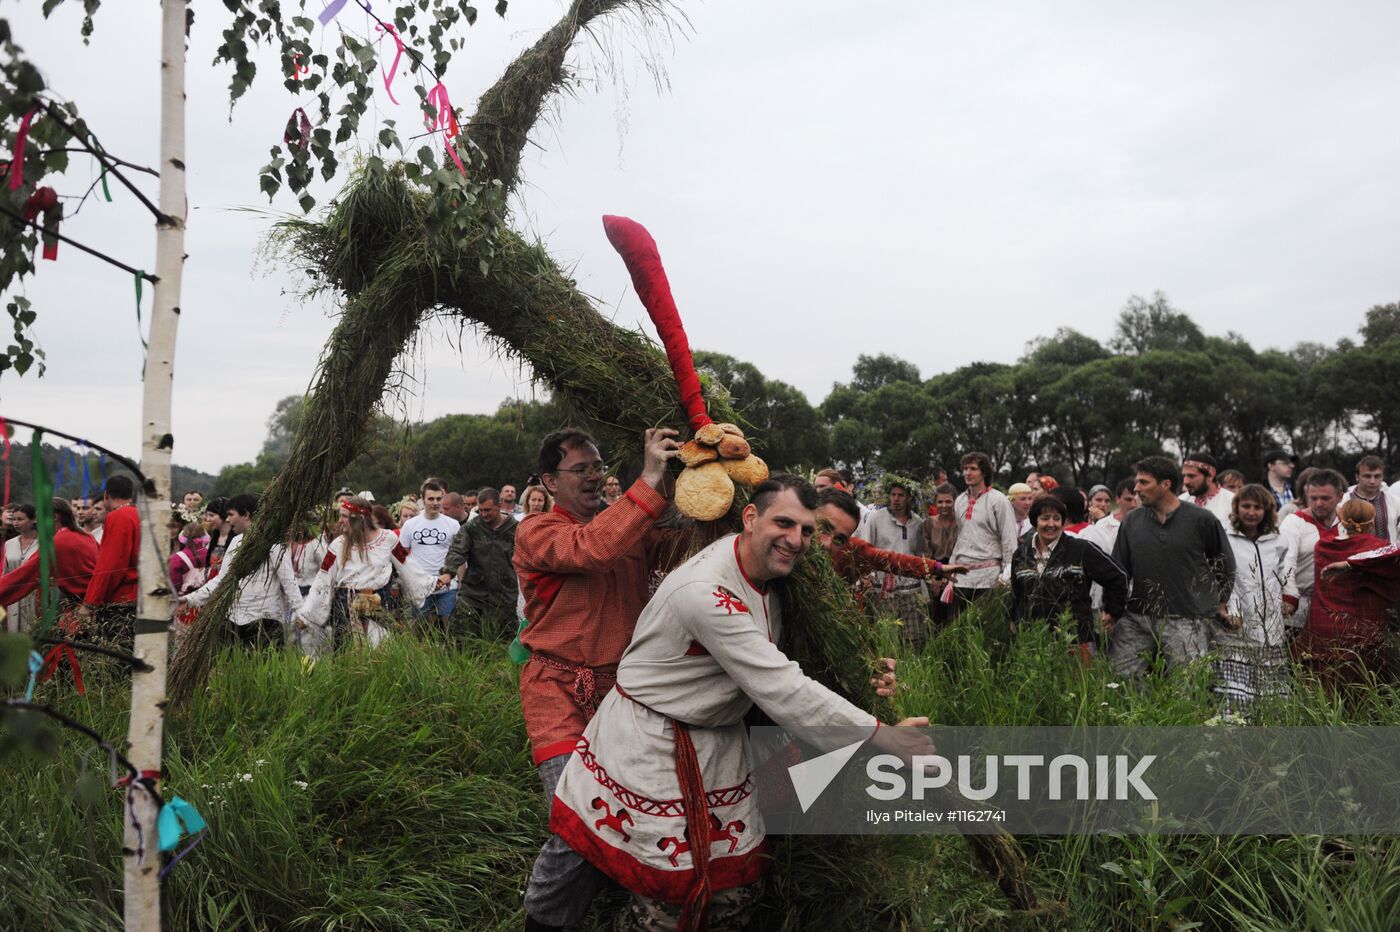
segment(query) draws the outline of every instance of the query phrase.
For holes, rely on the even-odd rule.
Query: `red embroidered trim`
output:
[[[609,791],[627,807],[647,815],[662,817],[684,817],[685,809],[681,798],[661,801],[644,796],[622,785],[612,778],[591,751],[588,739],[581,737],[574,749],[583,764],[599,784]],[[707,791],[706,796],[707,807],[712,808],[735,805],[750,796],[753,790],[752,774],[747,774],[743,783],[731,787]]]
[[[740,536],[736,535],[734,542],[734,552],[736,563],[745,582],[758,593],[761,595],[766,595],[766,586],[761,586],[755,583],[748,575],[742,563],[739,553],[738,545]]]
[[[328,551],[322,561],[320,567],[321,571],[329,571],[335,563],[336,557],[335,553],[332,551]]]
[[[689,866],[666,870],[643,862],[605,840],[583,819],[561,801],[551,807],[550,830],[561,837],[571,848],[626,889],[644,896],[677,904],[684,902],[693,882],[694,870]],[[742,855],[713,854],[710,866],[711,890],[722,890],[756,883],[762,878],[771,859],[767,838]]]

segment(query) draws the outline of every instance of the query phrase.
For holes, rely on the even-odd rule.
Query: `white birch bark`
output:
[[[157,223],[155,289],[143,390],[141,470],[150,482],[139,499],[142,518],[135,654],[154,669],[150,672],[133,672],[128,755],[138,770],[160,772],[162,765],[166,676],[172,609],[165,536],[170,514],[171,400],[184,249],[186,202],[185,139],[185,0],[162,0],[161,73],[160,176],[158,208],[164,217]],[[127,932],[154,932],[161,929],[157,802],[139,789],[134,795],[135,817],[141,826],[139,835],[130,818],[124,819],[124,919]],[[141,618],[166,621],[158,631],[143,632]],[[138,843],[144,847],[142,858],[137,855]]]

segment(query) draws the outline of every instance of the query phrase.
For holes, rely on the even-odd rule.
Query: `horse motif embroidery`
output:
[[[600,830],[604,827],[613,828],[621,835],[623,842],[630,842],[631,836],[623,827],[624,823],[630,826],[634,824],[632,817],[626,808],[619,808],[615,814],[608,803],[600,797],[595,797],[591,802],[592,808],[596,810],[601,809],[605,811],[605,815],[594,822],[595,830]]]
[[[719,586],[713,593],[717,600],[716,607],[725,609],[728,616],[737,613],[750,613],[749,607],[736,595],[723,586]]]
[[[746,830],[746,824],[741,820],[734,820],[724,825],[712,811],[710,815],[711,829],[711,844],[728,841],[729,846],[726,852],[732,854],[741,839],[737,836]],[[691,851],[690,834],[688,830],[683,833],[683,838],[671,836],[661,838],[656,846],[663,852],[670,848],[668,859],[670,864],[675,867],[679,867],[679,856]]]

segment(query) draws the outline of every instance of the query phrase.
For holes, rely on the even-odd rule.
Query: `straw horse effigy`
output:
[[[289,220],[279,230],[281,248],[312,277],[314,289],[336,294],[343,312],[325,347],[288,465],[266,491],[257,522],[228,571],[240,579],[258,566],[284,529],[329,499],[339,473],[357,454],[396,363],[429,317],[454,317],[473,325],[530,368],[537,380],[590,425],[613,457],[635,459],[646,428],[690,423],[667,358],[642,334],[615,326],[602,316],[542,246],[500,224],[505,200],[517,183],[521,150],[547,99],[570,80],[564,57],[576,35],[602,14],[626,8],[650,9],[647,1],[577,0],[558,23],[514,62],[485,94],[464,130],[474,150],[470,172],[498,194],[481,200],[474,215],[444,217],[444,209],[394,167],[368,166],[359,172],[321,221]],[[877,659],[875,636],[824,554],[814,548],[796,570],[784,592],[785,615],[792,620],[783,647],[813,677],[889,722],[895,711],[869,683]],[[172,668],[171,694],[186,695],[208,675],[220,639],[216,623],[237,587],[225,584],[184,645]],[[968,836],[980,861],[1020,909],[1035,908],[1023,855],[1010,836]],[[695,549],[731,528],[737,509],[730,506],[711,522],[694,522]],[[709,415],[717,423],[740,421],[723,392],[701,385]],[[878,840],[839,840],[820,844],[878,844]],[[797,850],[819,846],[809,838]]]

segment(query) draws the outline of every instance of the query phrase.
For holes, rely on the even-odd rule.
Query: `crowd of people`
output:
[[[1129,480],[1080,489],[1037,472],[998,490],[994,465],[979,451],[960,458],[961,489],[941,474],[926,498],[916,482],[885,475],[875,505],[856,500],[850,476],[832,467],[807,478],[775,475],[755,489],[737,531],[685,559],[682,528],[667,520],[676,432],[647,431],[641,475],[625,489],[587,433],[566,429],[543,438],[536,475],[523,484],[455,491],[434,477],[389,505],[347,487],[271,549],[256,572],[240,580],[223,625],[250,650],[292,644],[312,658],[329,655],[353,638],[377,644],[401,624],[514,642],[525,728],[551,813],[550,830],[524,894],[530,929],[568,928],[580,921],[609,877],[633,892],[626,923],[638,928],[676,927],[706,916],[714,929],[736,926],[753,908],[765,840],[746,787],[746,717],[754,706],[779,725],[841,724],[868,729],[876,745],[903,756],[929,751],[916,718],[885,725],[809,678],[784,653],[778,587],[812,545],[826,552],[854,598],[876,619],[897,619],[905,652],[916,653],[971,607],[1007,606],[1011,635],[1036,624],[1062,629],[1071,661],[1091,665],[1102,655],[1115,674],[1130,679],[1206,659],[1227,712],[1246,716],[1259,697],[1286,695],[1295,669],[1310,671],[1336,691],[1386,674],[1386,635],[1400,590],[1400,488],[1386,487],[1383,461],[1362,457],[1352,483],[1332,469],[1306,469],[1293,481],[1294,462],[1283,450],[1269,455],[1259,484],[1219,467],[1208,453],[1143,458]],[[55,499],[52,576],[65,631],[130,645],[135,611],[139,525],[129,478],[108,478],[101,501]],[[171,512],[169,577],[178,599],[177,633],[214,598],[260,509],[257,495],[210,499],[190,490]],[[34,507],[22,503],[8,509],[0,596],[11,631],[35,626],[40,547]],[[894,688],[894,660],[886,658],[872,685],[886,695]]]

